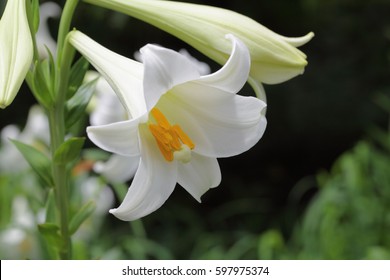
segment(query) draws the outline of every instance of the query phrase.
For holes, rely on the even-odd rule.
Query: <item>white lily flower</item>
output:
[[[210,67],[207,63],[200,61],[196,58],[191,55],[185,48],[179,50],[179,53],[185,56],[190,60],[197,65],[198,70],[201,75],[206,75],[211,73],[211,71]],[[142,56],[140,52],[138,51],[134,53],[134,56],[136,60],[142,62]]]
[[[88,71],[85,76],[84,82],[89,82],[93,80],[97,79],[94,94],[90,103],[88,106],[90,111],[90,123],[94,126],[99,125],[103,125],[115,122],[123,121],[128,119],[126,111],[119,100],[115,93],[111,87],[104,78],[98,72],[94,71]]]
[[[230,10],[210,6],[174,1],[148,0],[83,0],[89,3],[118,11],[132,16],[155,26],[179,38],[219,63],[224,64],[230,55],[230,46],[224,38],[225,34],[232,34],[244,42],[249,49],[252,61],[250,75],[252,79],[251,84],[256,91],[262,89],[256,87],[256,83],[274,84],[283,82],[303,73],[307,63],[305,54],[296,48],[310,41],[314,35],[311,31],[306,36],[295,38],[284,37],[274,32],[248,17]]]
[[[8,0],[2,17],[0,21],[0,108],[4,109],[6,107],[11,104],[20,88],[23,81],[30,67],[33,57],[33,44],[28,22],[26,12],[26,0]]]
[[[126,112],[112,88],[102,76],[97,71],[88,71],[85,78],[86,82],[98,78],[92,104],[92,109],[90,115],[90,124],[93,126],[104,125],[116,122],[123,121],[128,119]],[[128,181],[133,178],[138,167],[140,158],[139,156],[124,156],[117,154],[113,154],[106,162],[100,161],[96,162],[93,167],[94,171],[102,175],[110,182],[117,183],[115,182],[123,183]],[[197,67],[200,74],[205,75],[210,73],[210,66],[206,63],[200,61],[193,57],[186,49],[182,49],[178,52],[185,56],[193,62]],[[138,51],[134,54],[135,60],[142,62],[142,54]]]
[[[92,103],[93,103],[93,108],[90,117],[90,122],[92,126],[104,125],[116,122],[123,121],[128,119],[127,113],[113,90],[107,82],[98,72],[92,71],[88,71],[86,75],[86,81],[89,81],[98,78]],[[139,164],[139,156],[123,156],[118,154],[114,154],[105,162],[99,161],[94,164],[93,169],[96,173],[103,175],[109,182],[119,182],[123,183],[128,181],[133,178]]]
[[[216,158],[233,156],[245,152],[258,142],[265,130],[266,120],[264,115],[265,103],[254,97],[246,97],[235,94],[240,90],[247,80],[250,66],[250,56],[247,48],[240,40],[231,35],[226,36],[232,41],[233,46],[229,60],[218,72],[201,77],[196,65],[184,56],[174,51],[153,45],[148,45],[142,48],[143,64],[121,56],[103,47],[82,33],[74,30],[69,36],[69,42],[90,61],[93,66],[101,73],[113,88],[128,112],[129,120],[106,125],[88,127],[87,132],[90,139],[98,146],[105,150],[125,156],[141,156],[139,166],[125,199],[119,207],[109,211],[120,219],[128,221],[137,219],[149,214],[159,208],[168,198],[178,183],[200,202],[200,198],[208,189],[218,186],[221,180],[220,169]]]

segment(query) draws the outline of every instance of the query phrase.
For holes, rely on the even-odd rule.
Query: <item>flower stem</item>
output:
[[[60,231],[62,240],[59,253],[61,259],[71,259],[71,241],[69,231],[69,206],[67,172],[66,166],[62,164],[57,164],[53,162],[52,170],[55,186],[55,194],[56,198],[57,208],[59,212],[60,224]],[[52,157],[54,158],[55,152],[64,140],[62,133],[63,129],[56,129],[61,127],[61,114],[58,114],[56,110],[51,110],[49,113],[49,120],[51,139],[51,143]]]
[[[64,7],[60,22],[59,30],[57,40],[58,47],[57,54],[57,65],[60,65],[62,60],[62,52],[65,44],[65,40],[68,33],[70,29],[71,21],[75,10],[78,4],[79,0],[67,0]]]
[[[69,195],[68,197],[69,188],[67,179],[69,175],[65,164],[59,164],[55,162],[55,154],[58,149],[65,140],[65,121],[64,117],[66,96],[67,91],[70,68],[74,53],[74,49],[65,40],[65,44],[63,55],[64,61],[59,70],[59,76],[55,103],[54,107],[49,110],[49,120],[51,140],[51,149],[53,164],[53,175],[55,186],[55,191],[57,206],[59,211],[60,223],[60,229],[62,241],[61,245],[60,254],[61,259],[71,259],[71,240],[69,230]]]
[[[49,123],[50,127],[52,163],[52,170],[55,186],[55,193],[57,208],[59,212],[59,221],[61,241],[59,255],[60,259],[71,259],[71,236],[69,230],[69,183],[68,179],[69,175],[66,164],[55,162],[55,156],[56,152],[61,145],[65,140],[66,131],[65,122],[65,105],[69,79],[69,75],[74,54],[74,48],[66,41],[66,35],[68,34],[73,14],[78,3],[78,0],[68,0],[65,4],[64,10],[61,18],[58,39],[58,55],[56,63],[55,88],[55,97],[54,106],[48,110]]]

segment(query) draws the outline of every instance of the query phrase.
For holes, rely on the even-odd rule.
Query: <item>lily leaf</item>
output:
[[[83,57],[82,57],[72,66],[69,79],[69,86],[67,98],[71,98],[77,91],[81,85],[84,79],[84,77],[89,68],[89,62]]]
[[[81,86],[70,100],[66,104],[66,126],[68,129],[82,117],[85,112],[87,106],[95,90],[97,79],[95,79]]]
[[[73,217],[70,222],[69,227],[69,231],[72,236],[78,229],[85,220],[90,217],[90,216],[94,211],[96,207],[96,205],[94,201],[90,201],[84,205]]]
[[[42,106],[46,108],[51,108],[54,103],[54,97],[53,99],[54,94],[53,85],[51,81],[55,79],[51,75],[55,75],[54,68],[54,60],[50,54],[50,58],[42,61],[36,61],[32,72],[28,72],[27,77],[27,81],[30,86],[35,97]]]
[[[40,13],[39,12],[39,0],[33,0],[31,4],[32,23],[32,25],[34,34],[36,34],[38,30],[39,26]]]
[[[52,187],[54,186],[51,170],[51,163],[49,158],[41,152],[32,146],[23,143],[16,140],[11,140],[16,147],[30,165],[37,175],[45,182],[47,186]]]
[[[67,140],[59,146],[54,155],[54,160],[53,158],[54,163],[59,164],[66,164],[73,161],[79,157],[82,148],[84,144],[85,138],[78,137],[74,137]]]
[[[59,227],[58,225],[51,223],[45,223],[43,224],[39,224],[38,227],[39,232],[43,235],[46,240],[47,240],[49,247],[54,248],[58,251],[60,250],[62,243]]]
[[[45,208],[46,216],[46,222],[47,222],[51,223],[56,221],[56,203],[55,198],[54,189],[50,189],[46,202]]]

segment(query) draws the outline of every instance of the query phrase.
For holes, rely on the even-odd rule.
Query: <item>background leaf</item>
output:
[[[40,178],[45,182],[47,187],[53,187],[54,185],[51,170],[51,163],[49,158],[41,152],[36,149],[32,146],[23,143],[16,140],[11,140],[12,142],[17,148],[24,157],[31,167]]]
[[[80,156],[81,150],[84,144],[86,138],[82,138],[74,137],[67,140],[63,143],[60,146],[55,153],[53,161],[57,164],[66,164],[71,162],[75,160]]]
[[[84,114],[89,102],[92,97],[96,87],[97,79],[95,79],[81,86],[70,100],[66,104],[66,115],[65,124],[68,129],[78,121]]]
[[[84,221],[90,217],[94,211],[96,207],[96,205],[94,201],[89,201],[89,202],[79,209],[79,210],[72,218],[69,224],[69,231],[72,236],[76,231],[77,231]]]

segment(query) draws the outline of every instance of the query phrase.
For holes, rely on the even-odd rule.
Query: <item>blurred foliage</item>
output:
[[[280,231],[270,230],[263,234],[260,240],[259,253],[261,258],[304,259],[390,259],[390,162],[390,133],[385,133],[379,130],[375,130],[376,141],[362,140],[351,150],[344,153],[335,163],[329,172],[320,172],[317,176],[319,191],[306,210],[301,221],[296,224],[292,236],[285,242]]]
[[[223,179],[221,186],[206,193],[199,204],[179,186],[162,208],[140,221],[125,223],[106,213],[91,219],[76,234],[73,251],[75,258],[84,259],[343,259],[390,259],[389,233],[390,177],[390,137],[387,130],[389,109],[381,111],[373,100],[386,108],[386,93],[390,93],[390,1],[386,0],[277,0],[273,1],[207,0],[194,0],[190,2],[222,6],[248,15],[276,32],[286,36],[299,36],[313,30],[317,36],[302,49],[308,56],[309,64],[304,75],[280,85],[266,86],[269,107],[267,112],[268,126],[266,133],[257,146],[249,152],[233,158],[220,160]],[[42,200],[45,192],[38,187],[37,180],[27,169],[23,174],[0,174],[0,258],[47,258],[50,254],[34,227],[18,219],[18,209],[25,207],[34,215],[23,214],[26,218],[39,219],[40,212],[47,207]],[[123,15],[81,3],[73,25],[101,43],[124,55],[131,57],[135,51],[147,43],[157,43],[174,49],[187,48],[193,55],[210,63],[215,70],[218,66],[175,38],[141,22]],[[34,100],[24,85],[14,103],[6,110],[0,112],[0,128],[12,122],[23,126],[29,109]],[[118,204],[127,185],[110,186],[115,190]],[[83,200],[80,189],[74,189],[73,199]],[[53,36],[58,24],[58,19],[51,19]],[[8,234],[13,236],[7,244],[2,243],[2,238]],[[82,183],[85,175],[81,174],[73,179]],[[99,178],[99,187],[103,188],[106,184]],[[250,88],[246,86],[244,94],[251,94]],[[27,197],[27,202],[20,202],[20,197]]]

